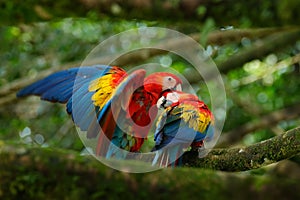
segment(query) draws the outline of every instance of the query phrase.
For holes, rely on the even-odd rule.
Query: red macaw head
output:
[[[182,80],[174,74],[166,72],[157,72],[148,76],[144,81],[144,87],[146,91],[159,95],[164,91],[168,90],[177,91],[182,91]]]
[[[181,91],[164,91],[161,96],[158,100],[157,103],[157,107],[160,108],[166,108],[170,106],[172,106],[172,107],[185,102],[194,102],[192,103],[197,104],[201,103],[201,102],[197,96],[193,94],[187,93],[185,93]]]

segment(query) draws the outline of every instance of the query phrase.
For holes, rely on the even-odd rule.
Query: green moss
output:
[[[144,174],[129,174],[113,170],[96,161],[93,157],[87,156],[80,156],[75,152],[61,149],[41,148],[25,145],[12,143],[6,145],[3,141],[0,147],[0,198],[5,199],[18,199],[22,198],[31,199],[80,199],[84,197],[91,199],[118,199],[122,198],[131,199],[152,199],[155,197],[161,199],[168,199],[176,194],[173,199],[244,199],[245,196],[250,199],[260,198],[261,199],[270,199],[284,195],[288,191],[288,196],[298,198],[298,193],[294,194],[291,191],[297,191],[300,186],[295,180],[289,180],[263,175],[257,175],[245,173],[227,173],[204,169],[189,168],[183,167],[174,169],[170,168]],[[223,162],[218,161],[212,156],[210,160],[206,160],[204,164],[213,168],[237,170],[242,169],[246,170],[255,167],[259,167],[265,164],[264,158],[270,158],[274,155],[274,159],[276,158],[275,153],[265,152],[260,150],[257,144],[247,148],[242,156],[258,156],[247,160],[242,157],[238,157],[234,154],[242,154],[238,149],[230,149],[232,157],[224,158]],[[277,148],[286,149],[291,148],[297,144],[293,136],[299,134],[298,129],[294,132],[289,132],[281,136],[289,139],[284,141],[279,137],[274,140],[267,141],[264,145],[272,151]],[[199,159],[193,155],[189,158],[199,166],[204,166]],[[216,156],[226,156],[225,150],[216,150]],[[132,164],[130,161],[124,161],[123,165]],[[143,166],[138,162],[133,163],[137,166]],[[277,191],[275,194],[271,191]],[[275,145],[277,143],[279,147]],[[285,147],[287,145],[291,147]]]

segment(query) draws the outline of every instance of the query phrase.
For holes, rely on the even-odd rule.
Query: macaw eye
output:
[[[169,76],[168,81],[171,81],[173,79],[170,77]]]

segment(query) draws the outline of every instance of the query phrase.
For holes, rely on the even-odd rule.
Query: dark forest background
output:
[[[9,199],[24,197],[31,199],[78,199],[82,198],[97,199],[141,198],[150,199],[155,195],[159,198],[224,199],[275,199],[298,199],[300,186],[299,182],[300,176],[300,104],[300,25],[300,0],[253,1],[213,0],[172,0],[168,1],[148,0],[79,0],[73,1],[29,0],[20,2],[16,0],[4,1],[0,2],[0,57],[1,61],[0,70],[0,198]],[[19,89],[55,71],[78,66],[93,48],[108,37],[129,29],[153,26],[170,28],[191,36],[202,45],[216,64],[222,74],[226,90],[227,115],[223,131],[215,150],[202,160],[197,159],[194,155],[186,155],[187,166],[175,169],[166,169],[145,174],[129,174],[113,170],[87,156],[82,156],[86,151],[64,106],[41,101],[36,97],[17,100],[15,94]],[[140,64],[154,61],[163,64],[167,63],[185,76],[193,85],[199,97],[209,104],[209,96],[200,77],[189,76],[190,65],[173,55],[165,52],[148,52],[148,54],[135,55],[132,59],[120,59],[117,64],[128,69]],[[106,58],[99,57],[99,65]],[[239,154],[241,147],[245,153]],[[178,48],[183,48],[178,41]]]

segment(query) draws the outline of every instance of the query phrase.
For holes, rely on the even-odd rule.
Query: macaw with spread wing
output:
[[[157,107],[164,109],[158,119],[154,137],[155,143],[155,147],[151,150],[157,152],[152,163],[153,165],[166,166],[176,166],[180,165],[181,160],[180,158],[186,148],[190,147],[194,150],[201,151],[204,147],[204,139],[212,139],[214,132],[213,124],[214,122],[214,118],[207,106],[194,95],[178,91],[165,91],[157,103]]]
[[[66,103],[66,107],[67,113],[71,115],[74,122],[82,131],[86,131],[87,138],[98,138],[97,146],[94,154],[108,158],[115,156],[116,158],[124,156],[118,149],[134,152],[139,151],[150,129],[151,125],[155,119],[157,112],[156,104],[162,93],[167,90],[181,90],[182,81],[175,74],[164,72],[157,72],[146,77],[146,71],[142,69],[137,70],[128,75],[123,69],[115,66],[95,65],[96,66],[73,68],[57,72],[26,87],[17,93],[18,98],[30,95],[36,95],[41,97],[41,99],[53,102]]]

